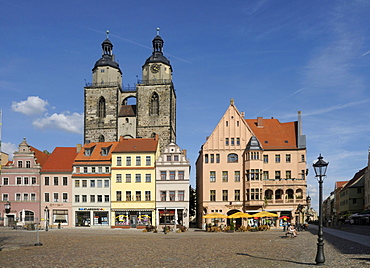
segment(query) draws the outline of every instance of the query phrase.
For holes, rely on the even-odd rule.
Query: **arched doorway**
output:
[[[234,223],[234,227],[236,231],[242,224],[242,219],[240,218],[227,218],[227,225],[229,226],[231,225],[231,221],[235,222]],[[239,210],[231,210],[226,214],[229,216],[235,213],[240,212],[242,211]]]

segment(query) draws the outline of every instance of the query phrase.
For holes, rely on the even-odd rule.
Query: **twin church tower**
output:
[[[142,80],[137,83],[134,87],[122,87],[122,72],[113,54],[113,45],[107,36],[102,45],[102,56],[95,64],[92,70],[92,83],[85,86],[84,91],[84,143],[95,142],[119,141],[120,137],[129,138],[153,138],[158,135],[161,149],[162,148],[172,142],[176,143],[176,96],[174,86],[172,82],[172,68],[170,62],[163,54],[163,46],[164,42],[159,33],[159,29],[157,29],[157,34],[152,41],[153,49],[152,55],[147,59],[142,67]]]

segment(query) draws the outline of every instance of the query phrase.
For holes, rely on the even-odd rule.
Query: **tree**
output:
[[[190,217],[194,217],[196,214],[196,191],[195,189],[191,187],[191,184],[189,187],[189,215]]]

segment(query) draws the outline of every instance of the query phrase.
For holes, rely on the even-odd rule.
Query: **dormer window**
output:
[[[101,153],[102,156],[107,156],[109,153],[110,147],[104,147],[106,148],[102,148]]]
[[[91,148],[85,148],[84,152],[84,156],[91,156],[92,152],[93,149]]]

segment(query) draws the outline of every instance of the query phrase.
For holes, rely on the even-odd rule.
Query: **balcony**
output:
[[[168,85],[172,85],[172,80],[168,79],[153,79],[149,80],[138,80],[138,84],[147,85],[164,85],[162,84]]]

